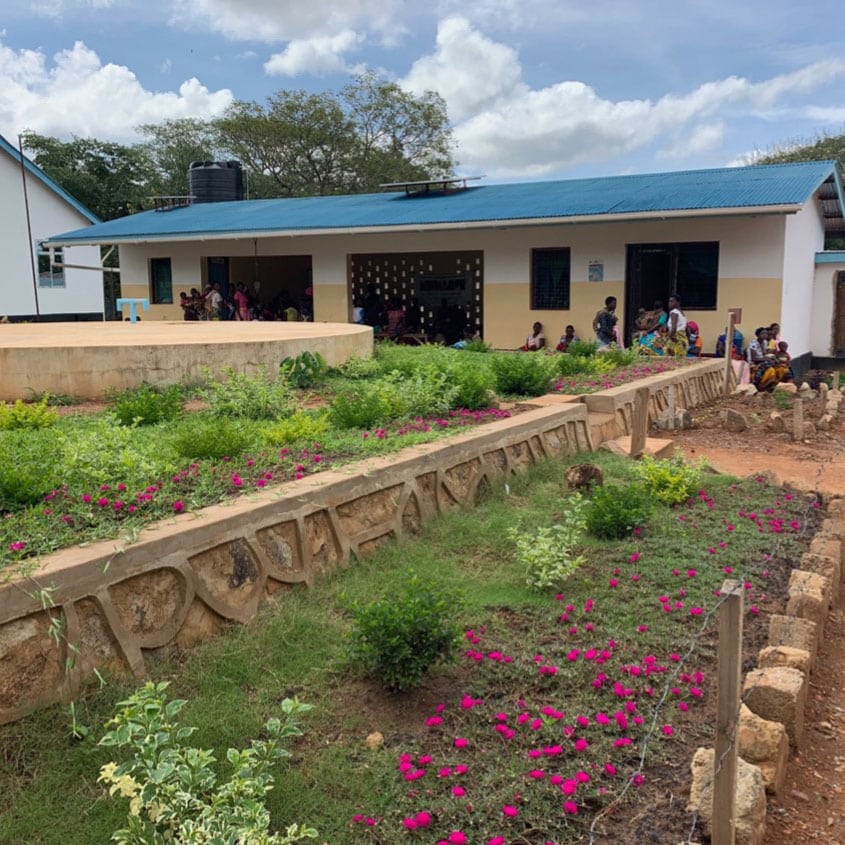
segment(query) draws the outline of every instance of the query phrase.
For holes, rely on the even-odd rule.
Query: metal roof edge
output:
[[[59,237],[50,238],[44,243],[58,247],[62,246],[106,244],[140,244],[154,242],[216,241],[237,239],[278,237],[283,238],[318,237],[333,235],[353,235],[483,229],[494,229],[561,226],[592,223],[618,223],[630,221],[678,219],[707,217],[794,214],[801,210],[803,203],[699,209],[685,209],[622,213],[611,213],[562,217],[506,218],[472,221],[352,227],[327,227],[307,229],[267,229],[233,230],[217,233],[174,233],[100,237],[88,240],[84,238],[63,239]]]
[[[829,251],[816,252],[814,262],[816,265],[823,264],[829,264],[840,263],[845,264],[845,250],[831,250]]]
[[[93,224],[104,222],[50,177],[24,154],[23,159],[25,169],[39,180],[50,190],[70,205]],[[0,149],[12,157],[19,166],[21,159],[21,153],[0,133]]]

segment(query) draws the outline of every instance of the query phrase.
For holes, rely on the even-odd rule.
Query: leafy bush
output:
[[[638,484],[630,484],[625,487],[610,485],[596,487],[592,492],[586,516],[586,527],[593,536],[603,539],[621,539],[631,534],[633,529],[646,523],[651,511],[651,503],[647,492],[643,486]]]
[[[302,735],[297,718],[311,707],[287,698],[281,704],[285,719],[271,718],[264,727],[269,739],[253,740],[248,750],[228,749],[226,756],[232,771],[229,781],[218,784],[214,752],[184,745],[196,728],[178,726],[174,720],[186,702],[182,700],[165,701],[166,683],[148,683],[119,705],[119,712],[105,727],[110,728],[99,742],[100,747],[129,748],[132,756],[120,765],[112,761],[102,766],[98,780],[109,786],[109,795],[129,799],[127,826],[113,833],[112,841],[129,845],[147,845],[151,843],[249,843],[253,845],[283,845],[318,836],[314,830],[293,823],[284,833],[269,833],[270,815],[264,803],[275,781],[270,768],[291,754],[279,745],[285,739]]]
[[[294,410],[294,397],[290,386],[285,378],[278,374],[272,379],[269,378],[265,368],[260,368],[256,375],[252,376],[236,372],[229,367],[223,381],[213,380],[200,392],[203,399],[207,401],[213,414],[217,416],[243,418],[255,420],[276,419],[289,415]]]
[[[608,367],[601,358],[594,355],[588,356],[577,355],[572,353],[560,354],[555,359],[555,367],[556,371],[559,376],[569,376],[599,374],[602,372],[607,371]]]
[[[181,457],[189,460],[210,459],[218,459],[229,456],[237,456],[248,450],[253,444],[254,438],[241,421],[235,421],[225,418],[216,418],[203,415],[194,415],[188,420],[184,420],[173,432],[169,439],[169,443],[175,453]]]
[[[638,354],[637,349],[633,347],[626,349],[621,349],[613,344],[598,356],[599,359],[607,364],[612,364],[614,368],[629,366],[635,363],[638,359]]]
[[[549,384],[554,375],[556,356],[551,356],[540,353],[496,353],[491,356],[491,368],[496,381],[497,393],[536,396],[549,391]]]
[[[314,413],[298,410],[291,417],[277,422],[265,430],[264,435],[267,442],[275,446],[282,446],[293,443],[319,441],[329,428],[328,414],[324,411]]]
[[[53,425],[58,418],[58,413],[47,405],[49,397],[45,395],[38,403],[25,403],[18,399],[12,404],[0,403],[0,430],[29,429],[43,428]]]
[[[642,480],[649,494],[665,504],[672,505],[683,503],[693,495],[700,486],[703,462],[692,465],[687,464],[681,457],[659,460],[646,456],[634,465],[634,471],[637,477]]]
[[[423,676],[432,665],[452,659],[457,652],[460,632],[456,617],[461,604],[457,596],[432,582],[425,582],[411,572],[396,591],[364,606],[353,605],[353,625],[349,647],[350,657],[390,690],[402,690],[419,685]]]
[[[23,466],[9,462],[0,464],[0,512],[10,512],[42,502],[46,491],[43,475],[37,468],[30,466]]]
[[[483,353],[491,352],[492,348],[491,345],[480,339],[474,339],[467,342],[466,346],[463,347],[464,351]]]
[[[311,387],[323,381],[328,371],[325,360],[320,353],[314,353],[310,351],[306,351],[297,356],[285,358],[280,365],[280,374],[293,386],[299,388]]]
[[[367,428],[396,419],[445,413],[451,407],[458,392],[457,387],[450,383],[447,373],[424,367],[415,373],[407,375],[397,370],[381,378],[363,384],[355,391],[342,391],[332,401],[330,407],[330,419],[339,428]]]
[[[136,388],[111,394],[109,403],[112,413],[119,423],[124,426],[141,425],[150,425],[173,419],[182,412],[182,399],[180,387],[173,385],[160,389],[145,383]]]
[[[575,555],[574,551],[582,541],[586,524],[586,501],[578,493],[572,495],[565,501],[560,522],[554,525],[540,527],[532,534],[528,535],[522,530],[511,528],[507,535],[515,542],[517,559],[525,567],[527,584],[534,589],[546,589],[558,586],[577,570],[587,559],[582,555]]]
[[[566,355],[584,357],[594,357],[597,350],[596,342],[594,341],[578,340],[580,341],[574,341],[568,346]]]
[[[330,371],[343,377],[354,380],[375,378],[381,374],[382,370],[378,361],[374,358],[365,358],[365,359],[354,357]]]

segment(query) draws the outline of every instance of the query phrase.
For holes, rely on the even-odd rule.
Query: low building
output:
[[[430,327],[440,306],[454,307],[496,348],[518,347],[538,320],[552,341],[571,323],[581,338],[593,337],[592,320],[608,296],[617,297],[625,331],[629,336],[637,309],[676,292],[689,319],[697,320],[708,351],[725,327],[728,308],[742,308],[742,331],[749,336],[757,325],[779,322],[794,358],[845,354],[845,263],[827,263],[825,238],[845,235],[843,184],[835,162],[827,161],[513,184],[471,185],[461,179],[403,185],[379,194],[241,201],[168,206],[52,237],[55,246],[119,244],[123,295],[150,298],[152,319],[180,319],[179,292],[218,281],[223,288],[243,281],[254,298],[267,302],[283,296],[295,302],[312,294],[316,321],[349,321],[354,302],[368,293],[418,311],[424,330]]]
[[[3,271],[0,277],[0,316],[15,320],[103,320],[104,306],[103,274],[97,268],[101,265],[99,245],[70,243],[51,255],[43,245],[50,234],[72,228],[89,227],[100,222],[98,218],[50,178],[4,138],[0,136],[0,251],[3,257]]]

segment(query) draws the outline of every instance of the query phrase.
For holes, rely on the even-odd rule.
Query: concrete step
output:
[[[675,449],[674,441],[668,439],[647,437],[643,454],[658,459],[671,457],[674,453]],[[603,447],[615,453],[630,456],[631,450],[631,436],[621,436],[607,441]]]

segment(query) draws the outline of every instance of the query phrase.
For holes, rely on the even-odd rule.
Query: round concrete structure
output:
[[[330,366],[336,366],[354,357],[370,357],[373,349],[373,332],[370,327],[344,323],[232,322],[142,322],[0,324],[0,400],[32,399],[46,393],[86,399],[102,399],[108,391],[134,388],[143,383],[162,385],[199,382],[209,373],[218,377],[230,368],[239,373],[255,374],[262,368],[273,374],[282,360],[308,351],[321,354]]]

